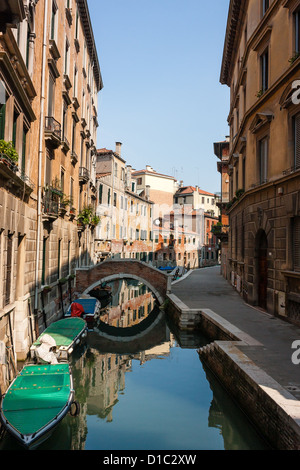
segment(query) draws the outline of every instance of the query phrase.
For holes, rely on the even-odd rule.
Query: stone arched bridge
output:
[[[86,294],[91,290],[104,282],[119,278],[126,278],[135,279],[141,281],[150,288],[160,304],[164,302],[166,295],[171,292],[171,277],[158,269],[138,260],[121,260],[108,260],[91,267],[78,268],[76,271],[76,292],[80,294]]]

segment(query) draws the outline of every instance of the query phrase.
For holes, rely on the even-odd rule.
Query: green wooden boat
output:
[[[81,342],[87,336],[87,324],[82,318],[76,317],[72,317],[70,318],[65,318],[51,324],[39,337],[33,344],[30,349],[30,353],[31,359],[38,359],[38,349],[41,345],[43,341],[42,338],[46,335],[50,336],[53,340],[52,346],[56,346],[56,350],[55,355],[58,361],[67,360],[73,351],[75,346]]]
[[[62,420],[76,402],[74,400],[73,380],[70,367],[68,363],[60,363],[56,365],[29,365],[25,366],[12,383],[5,394],[1,403],[1,410],[0,417],[4,427],[9,432],[25,446],[30,447],[37,445],[47,437],[58,423]]]

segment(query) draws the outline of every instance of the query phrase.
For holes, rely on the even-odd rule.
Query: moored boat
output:
[[[2,399],[0,411],[0,418],[4,428],[10,433],[22,444],[27,448],[31,448],[37,445],[49,436],[60,421],[70,412],[73,405],[77,406],[74,397],[73,380],[71,370],[68,363],[60,363],[55,365],[26,365],[13,381]]]
[[[73,313],[73,308],[77,305],[79,305],[81,309],[81,317],[85,319],[88,328],[91,329],[93,328],[95,319],[98,317],[101,309],[101,303],[95,298],[87,295],[87,296],[79,298],[73,301],[70,306],[65,315],[65,318],[71,318]]]
[[[40,336],[32,345],[30,349],[30,353],[31,359],[41,360],[44,362],[52,362],[48,358],[54,355],[58,361],[67,360],[73,351],[75,346],[79,344],[87,336],[87,324],[84,319],[76,317],[72,318],[64,318],[56,322],[53,322]]]

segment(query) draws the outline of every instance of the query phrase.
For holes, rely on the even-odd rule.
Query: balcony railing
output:
[[[14,181],[15,185],[20,186],[20,188],[24,182],[26,186],[26,192],[32,192],[35,185],[25,173],[22,169],[20,169],[16,162],[12,161],[6,154],[0,153],[0,157],[1,173],[12,181]]]
[[[60,198],[55,188],[50,187],[46,189],[45,190],[43,198],[43,211],[44,217],[51,219],[55,219],[58,218],[60,211]]]
[[[218,224],[213,226],[211,231],[216,237],[222,241],[222,240],[226,240],[228,237],[230,226],[226,225],[218,225]]]
[[[45,136],[47,140],[50,140],[53,146],[58,147],[61,143],[61,124],[52,117],[46,117],[45,120]]]
[[[221,204],[228,203],[230,199],[230,195],[229,192],[220,192],[215,194],[216,201],[216,205]]]
[[[62,142],[63,150],[66,152],[70,150],[70,145],[68,140],[66,136],[64,135],[62,138]]]
[[[88,169],[84,167],[80,167],[79,170],[79,181],[83,183],[87,183],[88,182],[90,177]]]

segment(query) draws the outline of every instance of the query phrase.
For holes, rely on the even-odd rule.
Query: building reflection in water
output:
[[[154,383],[158,363],[150,362],[156,359],[165,359],[164,390],[167,401],[180,397],[176,408],[172,413],[177,415],[182,404],[180,396],[189,401],[193,408],[193,415],[188,418],[184,414],[178,419],[194,421],[194,428],[187,429],[182,425],[182,432],[199,445],[197,436],[202,433],[206,434],[213,429],[213,445],[226,449],[263,449],[267,448],[258,437],[244,415],[236,406],[207,367],[199,358],[196,349],[209,342],[199,334],[178,331],[160,310],[160,316],[154,316],[153,327],[149,328],[153,312],[158,309],[155,298],[147,287],[135,281],[119,280],[110,284],[112,296],[111,304],[105,311],[105,321],[109,322],[111,330],[130,329],[134,330],[138,322],[142,325],[146,323],[147,327],[144,332],[141,326],[136,336],[108,339],[107,334],[102,337],[98,330],[89,331],[87,343],[74,351],[71,361],[76,399],[80,404],[80,414],[75,418],[68,416],[60,424],[51,438],[42,445],[41,449],[56,449],[85,450],[88,435],[99,434],[99,441],[103,435],[103,426],[99,432],[99,423],[112,423],[114,419],[114,408],[117,404],[124,405],[122,398],[125,394],[127,373],[137,373],[136,363],[143,366],[149,361],[155,370],[151,380],[151,393],[161,387],[162,383]],[[168,369],[172,369],[178,384],[178,392],[167,388]],[[130,409],[131,427],[135,427],[134,410]],[[182,355],[187,357],[178,365],[177,360]],[[160,429],[161,423],[156,422],[154,426]],[[1,443],[0,449],[5,449],[5,443]],[[173,356],[177,358],[176,362],[172,361]],[[180,355],[175,354],[175,348]],[[7,445],[12,445],[10,440]]]
[[[126,328],[134,326],[144,320],[153,310],[156,300],[153,294],[149,288],[141,282],[129,279],[123,279],[109,283],[108,287],[111,294],[111,300],[109,305],[101,311],[101,321],[111,326],[119,328]]]
[[[143,364],[154,359],[170,357],[171,348],[190,349],[196,353],[196,348],[205,345],[208,341],[199,335],[178,332],[171,323],[164,318],[144,337],[129,341],[117,342],[113,339],[110,345],[107,338],[100,338],[96,333],[89,334],[87,347],[78,358],[74,357],[73,372],[76,389],[76,397],[82,405],[79,421],[72,424],[72,449],[84,449],[87,433],[87,417],[96,417],[108,423],[113,421],[114,407],[125,393],[126,374],[132,371],[133,361]],[[257,438],[256,434],[245,417],[224,391],[216,379],[199,359],[199,375],[203,374],[203,381],[206,381],[207,419],[203,426],[216,429],[221,437],[224,449],[249,449],[249,442],[254,443],[256,449],[265,448]],[[111,304],[105,312],[105,321],[117,328],[133,326],[138,322],[144,321],[156,304],[155,298],[147,287],[135,281],[127,282],[123,280],[111,283],[112,300]],[[178,376],[180,381],[180,370]]]

